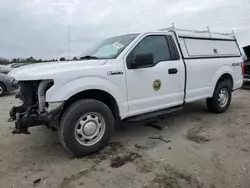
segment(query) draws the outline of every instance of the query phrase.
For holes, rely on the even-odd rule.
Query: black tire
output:
[[[60,126],[58,132],[59,140],[66,150],[67,150],[72,154],[77,157],[83,157],[95,153],[99,151],[106,146],[109,140],[112,135],[114,128],[114,118],[112,113],[110,109],[103,103],[99,101],[91,99],[86,99],[77,101],[67,108],[62,117],[60,121]],[[75,132],[76,127],[80,125],[77,123],[82,116],[89,116],[88,113],[96,113],[102,117],[105,124],[103,134],[98,142],[90,146],[83,145],[79,142],[79,138]],[[85,124],[83,127],[87,125]],[[82,128],[79,130],[83,130]]]
[[[5,85],[1,83],[0,84],[0,97],[4,95],[6,91],[5,89]]]
[[[232,91],[232,83],[230,81],[226,80],[222,81],[219,81],[217,84],[212,98],[208,98],[206,101],[207,105],[209,111],[216,113],[224,113],[229,107],[231,103]],[[228,99],[226,103],[225,102],[225,106],[221,106],[219,100],[218,102],[219,96],[219,95],[222,90],[227,91],[228,93]]]

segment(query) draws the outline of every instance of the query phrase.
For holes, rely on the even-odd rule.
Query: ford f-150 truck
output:
[[[31,65],[12,70],[9,75],[18,81],[20,89],[19,97],[24,103],[20,106],[13,107],[10,112],[10,117],[15,123],[14,134],[24,133],[29,134],[28,128],[33,126],[44,125],[57,130],[60,142],[69,152],[78,157],[85,156],[100,150],[107,144],[114,130],[115,122],[124,121],[137,121],[183,109],[186,103],[202,99],[206,99],[208,110],[217,113],[222,113],[226,111],[230,104],[233,91],[241,87],[243,80],[241,54],[235,36],[227,34],[174,29],[170,28],[164,30],[140,33],[126,34],[106,39],[80,57],[79,60]]]

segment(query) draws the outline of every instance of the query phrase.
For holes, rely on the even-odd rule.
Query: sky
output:
[[[150,31],[168,27],[174,22],[177,28],[205,30],[208,25],[212,31],[221,32],[230,32],[234,29],[240,46],[250,45],[250,0],[168,0],[84,0],[0,0],[0,57],[11,58],[17,57],[26,58],[32,56],[36,58],[51,59],[49,58],[69,57],[68,38],[69,24],[70,26],[70,51],[72,57],[82,54],[88,48],[102,39],[108,37],[119,34],[134,32]]]

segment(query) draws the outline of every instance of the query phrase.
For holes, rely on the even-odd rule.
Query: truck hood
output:
[[[58,62],[40,63],[29,65],[24,66],[14,69],[7,74],[19,81],[32,80],[51,79],[53,79],[49,77],[59,73],[63,74],[77,70],[87,69],[95,67],[100,66],[106,63],[107,60],[81,60],[77,61],[72,61]]]

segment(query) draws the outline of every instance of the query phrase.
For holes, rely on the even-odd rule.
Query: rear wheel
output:
[[[65,148],[74,155],[78,157],[82,157],[97,152],[103,148],[108,142],[113,132],[114,126],[114,118],[109,108],[103,103],[99,101],[90,99],[84,99],[86,100],[81,100],[74,103],[66,110],[61,119],[60,127],[58,131],[60,141]]]
[[[231,101],[232,92],[232,85],[229,80],[225,80],[223,81],[219,81],[218,84],[217,84],[212,98],[208,98],[206,102],[207,102],[207,106],[210,111],[213,112],[218,113],[222,113],[226,111],[230,105]]]
[[[1,82],[0,84],[0,96],[3,96],[5,92],[5,87]]]

